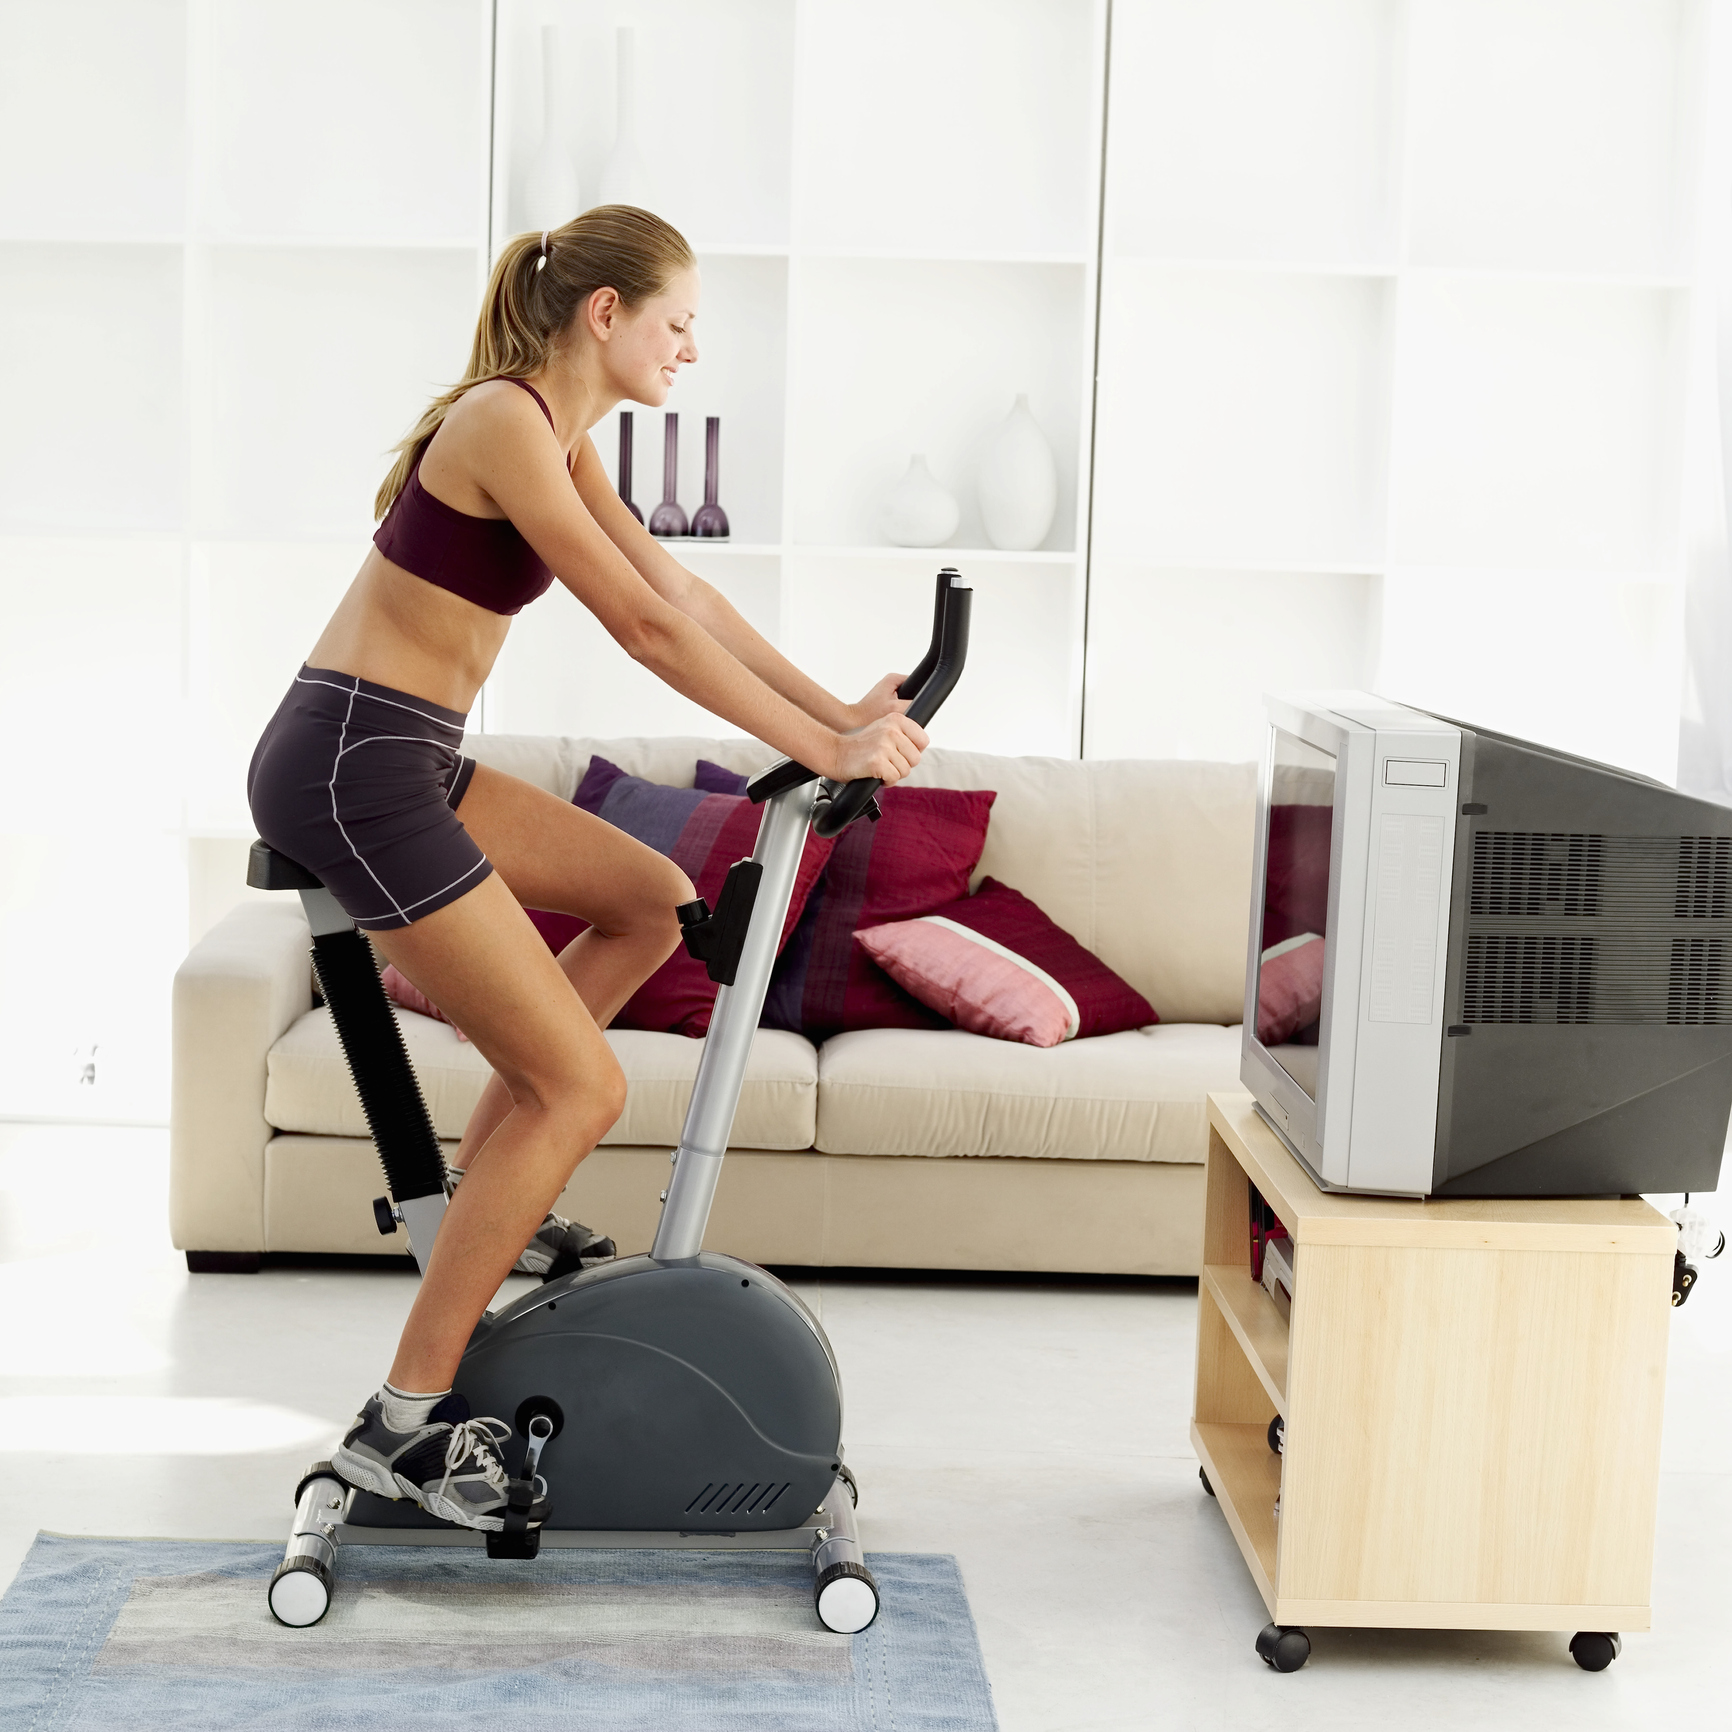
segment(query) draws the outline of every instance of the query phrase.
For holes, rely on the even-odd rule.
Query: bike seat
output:
[[[249,851],[246,881],[249,887],[273,891],[323,888],[322,881],[310,871],[259,839],[254,841]]]

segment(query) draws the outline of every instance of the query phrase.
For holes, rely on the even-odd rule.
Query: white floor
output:
[[[1587,1676],[1570,1663],[1562,1636],[1315,1631],[1311,1664],[1290,1677],[1269,1673],[1251,1649],[1265,1615],[1219,1512],[1201,1490],[1187,1438],[1195,1289],[1078,1282],[823,1281],[810,1288],[847,1375],[849,1457],[862,1482],[861,1524],[868,1548],[949,1551],[961,1560],[1004,1732],[1072,1732],[1110,1728],[1457,1728],[1564,1720],[1574,1729],[1723,1724],[1732,1611],[1732,1377],[1732,1259],[1706,1267],[1692,1304],[1675,1315],[1652,1634],[1631,1636],[1610,1671]],[[166,1134],[156,1131],[0,1126],[0,1445],[8,1459],[0,1518],[0,1583],[9,1582],[38,1528],[97,1534],[277,1538],[286,1533],[293,1480],[377,1382],[413,1288],[408,1276],[294,1271],[189,1278],[165,1234]]]

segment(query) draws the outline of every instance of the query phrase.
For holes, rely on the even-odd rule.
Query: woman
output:
[[[494,1448],[510,1431],[499,1419],[472,1419],[450,1385],[474,1324],[514,1264],[542,1271],[557,1255],[612,1254],[609,1243],[549,1212],[572,1172],[622,1112],[626,1082],[601,1031],[678,941],[675,907],[695,892],[671,861],[561,799],[459,755],[465,717],[500,650],[512,615],[559,578],[629,655],[707,709],[829,777],[898,780],[917,764],[927,736],[902,713],[892,673],[858,704],[844,705],[789,664],[711,587],[688,572],[636,522],[609,482],[587,431],[620,401],[663,404],[681,367],[694,363],[699,281],[690,247],[670,225],[634,207],[601,206],[553,232],[510,241],[493,268],[466,375],[420,418],[378,494],[375,545],[259,743],[249,776],[249,799],[262,838],[318,875],[386,958],[461,1026],[494,1070],[456,1153],[456,1185],[386,1382],[365,1404],[332,1461],[349,1483],[472,1527],[500,1529],[507,1484]],[[523,912],[524,906],[568,912],[592,924],[555,960]]]

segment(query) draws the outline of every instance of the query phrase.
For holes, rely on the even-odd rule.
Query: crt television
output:
[[[1323,1188],[1434,1197],[1598,1195],[1715,1189],[1732,1106],[1732,811],[1632,773],[1354,691],[1272,697],[1260,778],[1241,1072],[1263,1115]]]

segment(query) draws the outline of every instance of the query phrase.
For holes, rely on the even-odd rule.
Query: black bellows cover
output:
[[[358,929],[316,936],[312,948],[313,963],[333,1018],[393,1200],[399,1204],[443,1191],[445,1171],[441,1149],[370,946]]]

